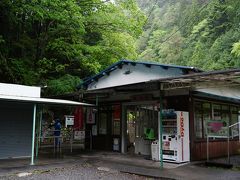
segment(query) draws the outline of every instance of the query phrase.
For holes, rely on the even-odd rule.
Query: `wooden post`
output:
[[[160,155],[159,153],[160,163],[160,168],[163,168],[163,145],[162,138],[163,134],[162,130],[163,132],[162,123],[162,111],[163,107],[162,98],[162,92],[160,87],[160,95],[159,99],[160,103],[158,104],[160,104],[159,117],[158,130],[159,138],[158,136],[159,140],[159,151]],[[161,83],[160,86],[161,88]]]

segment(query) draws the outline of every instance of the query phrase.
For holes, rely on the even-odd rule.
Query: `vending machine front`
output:
[[[171,109],[166,109],[168,110],[163,110],[163,116],[162,122],[163,128],[163,134],[162,138],[163,142],[163,159],[164,161],[180,163],[184,162],[188,162],[190,160],[189,141],[189,119],[188,112],[179,111],[175,111]]]

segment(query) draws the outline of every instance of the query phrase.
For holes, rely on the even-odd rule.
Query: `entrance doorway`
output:
[[[96,124],[93,125],[96,127],[96,133],[93,134],[93,149],[100,150],[111,151],[115,151],[119,152],[121,149],[121,143],[120,145],[121,139],[121,107],[118,103],[114,105],[104,106],[99,107],[98,115],[96,123]],[[93,124],[88,127],[92,129]]]
[[[158,139],[158,112],[157,104],[135,105],[137,104],[133,105],[126,105],[124,109],[125,111],[124,113],[126,121],[126,133],[125,142],[126,148],[125,148],[127,153],[131,154],[150,155],[151,153],[151,145],[152,141]]]

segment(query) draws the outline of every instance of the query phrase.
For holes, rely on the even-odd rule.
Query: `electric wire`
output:
[[[191,22],[195,22],[190,19],[187,21],[176,30],[166,38],[162,41],[160,45],[162,45],[169,40],[179,31],[184,27],[190,23]],[[209,3],[205,3],[207,4],[203,5],[197,13],[198,16],[200,12],[201,13],[203,9],[207,7]],[[194,18],[194,20],[199,17],[195,15]],[[186,17],[185,21],[187,19]]]
[[[155,2],[150,11],[144,23],[143,28],[143,30],[146,25],[150,17],[158,2],[158,0],[155,0]]]

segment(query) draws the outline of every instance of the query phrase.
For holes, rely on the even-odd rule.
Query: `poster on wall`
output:
[[[75,131],[74,134],[74,139],[77,140],[84,140],[85,138],[85,131]]]
[[[89,124],[95,124],[95,117],[94,108],[87,108],[86,114],[87,116],[86,115],[87,118],[86,123]]]

